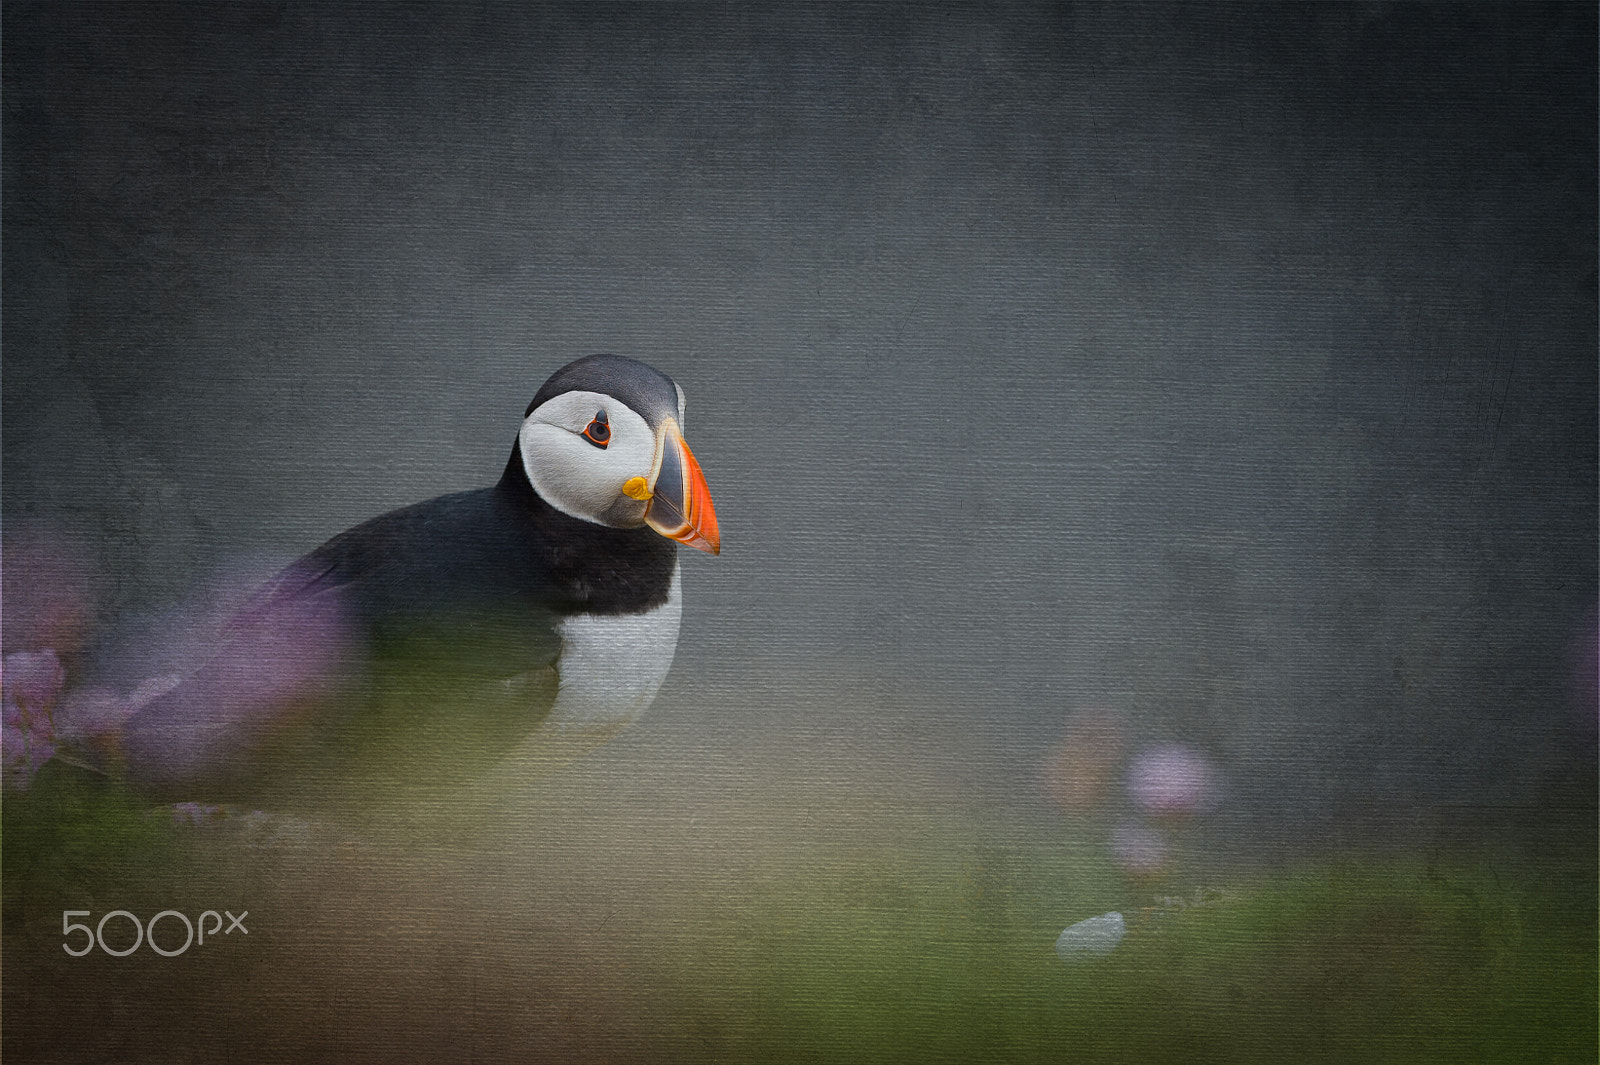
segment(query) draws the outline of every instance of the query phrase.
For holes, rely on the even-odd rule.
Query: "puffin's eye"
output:
[[[582,432],[583,437],[596,446],[604,449],[609,443],[611,434],[606,413],[601,409]]]

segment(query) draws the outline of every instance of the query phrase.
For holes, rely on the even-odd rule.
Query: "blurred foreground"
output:
[[[474,807],[471,831],[430,832],[402,815],[378,827],[185,816],[186,823],[69,766],[51,763],[5,805],[5,1054],[26,1062],[343,1061],[1593,1061],[1597,1044],[1593,815],[1575,795],[1570,824],[1549,823],[1543,833],[1441,832],[1289,854],[1222,846],[1202,821],[1149,820],[1171,849],[1159,869],[1131,863],[1117,841],[1130,812],[1062,790],[1049,775],[1068,755],[1040,751],[1041,778],[997,785],[997,759],[933,707],[842,684],[813,702],[663,714],[567,770]],[[142,946],[122,957],[64,952],[63,910],[89,911],[90,927],[118,908],[148,921],[157,912],[247,911],[248,934],[217,935],[170,958]],[[1114,909],[1127,915],[1128,935],[1110,955],[1067,966],[1053,948],[1064,926]],[[133,928],[120,916],[101,929],[110,950],[127,950]],[[1068,726],[1068,739],[1105,737],[1100,717]],[[184,933],[174,917],[159,927],[162,948],[176,951]],[[1138,768],[1127,783],[1148,790],[1151,771]]]

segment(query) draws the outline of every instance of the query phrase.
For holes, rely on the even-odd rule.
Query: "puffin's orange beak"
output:
[[[650,503],[645,515],[645,523],[663,536],[714,555],[721,553],[719,529],[709,490],[698,462],[684,440],[676,420],[668,418],[658,433],[658,468],[652,484]]]

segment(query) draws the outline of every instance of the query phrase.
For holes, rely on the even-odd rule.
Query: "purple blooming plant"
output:
[[[1134,804],[1147,815],[1158,818],[1181,818],[1208,811],[1215,804],[1218,781],[1216,772],[1207,758],[1183,744],[1162,744],[1145,748],[1137,754],[1129,768],[1127,778],[1127,792]]]
[[[40,767],[54,755],[56,750],[56,730],[55,713],[65,682],[65,671],[55,651],[46,650],[6,655],[0,668],[0,687],[3,691],[3,718],[0,722],[0,777],[7,789],[26,790]]]
[[[351,642],[344,606],[335,593],[301,597],[281,593],[283,584],[305,583],[305,577],[291,573],[270,585],[227,622],[204,664],[182,676],[154,677],[140,686],[117,733],[118,752],[131,780],[150,785],[182,785],[225,770],[271,742],[273,736],[296,724],[299,715],[340,687]]]
[[[308,579],[295,573],[281,575],[238,610],[232,609],[233,585],[248,573],[223,574],[199,585],[187,602],[155,621],[116,635],[100,649],[99,672],[112,680],[71,687],[63,662],[83,647],[88,595],[49,566],[56,559],[44,547],[9,539],[6,576],[7,638],[17,643],[3,658],[3,730],[0,734],[0,779],[8,790],[27,790],[41,767],[52,758],[125,774],[137,784],[183,785],[245,758],[340,683],[350,642],[344,610],[336,593],[302,597],[281,593],[286,582],[293,592]],[[13,608],[21,627],[11,628]]]

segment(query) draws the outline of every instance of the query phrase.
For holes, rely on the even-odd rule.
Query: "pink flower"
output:
[[[182,785],[201,780],[255,754],[280,731],[293,726],[302,712],[337,690],[346,678],[346,658],[353,641],[341,598],[332,592],[316,595],[293,594],[308,578],[290,572],[265,588],[224,624],[203,664],[184,675],[149,677],[129,698],[130,711],[118,734],[118,749],[131,780],[151,785]],[[203,608],[193,613],[204,618]]]
[[[0,690],[0,778],[9,789],[26,790],[39,768],[55,754],[55,725],[53,714],[65,681],[64,669],[54,651],[7,654],[0,665]]]
[[[55,745],[48,736],[34,733],[7,723],[0,730],[0,779],[6,788],[19,791],[27,791],[35,774],[55,754]]]
[[[8,526],[4,535],[3,597],[5,613],[4,646],[7,652],[52,649],[69,654],[80,649],[86,641],[95,611],[93,571],[87,560],[88,554],[73,539],[41,524]]]
[[[1141,810],[1154,817],[1180,817],[1204,811],[1213,804],[1217,787],[1216,773],[1210,762],[1192,749],[1180,744],[1165,744],[1145,748],[1133,760],[1127,776],[1127,794]]]

